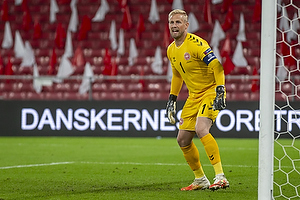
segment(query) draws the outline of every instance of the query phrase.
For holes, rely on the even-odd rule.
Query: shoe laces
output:
[[[206,176],[199,178],[194,180],[193,184],[195,185],[200,184],[207,181],[207,180]]]
[[[214,182],[214,183],[218,183],[219,181],[226,180],[225,176],[223,175],[225,174],[219,174],[221,175],[216,175],[214,179],[213,178]]]

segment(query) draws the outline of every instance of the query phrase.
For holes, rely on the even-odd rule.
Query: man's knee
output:
[[[193,138],[195,134],[195,132],[188,131],[184,131],[180,130],[177,136],[177,142],[180,147],[184,147],[190,145]]]
[[[200,126],[196,127],[196,130],[195,128],[197,136],[200,138],[201,138],[208,134],[209,133],[209,129],[208,129],[205,127],[198,127]]]
[[[208,134],[212,125],[212,120],[208,118],[200,117],[198,117],[197,120],[195,130],[198,137],[201,138]]]

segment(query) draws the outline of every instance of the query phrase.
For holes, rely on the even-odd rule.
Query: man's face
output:
[[[182,37],[183,37],[185,31],[187,30],[188,26],[188,22],[185,21],[183,15],[179,14],[175,14],[169,18],[169,28],[171,36],[176,40],[181,38]]]

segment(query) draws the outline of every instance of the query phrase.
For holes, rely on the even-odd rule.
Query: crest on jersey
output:
[[[189,60],[191,56],[190,55],[187,51],[184,55],[185,60]]]
[[[180,118],[179,125],[182,125],[183,123],[183,118]]]

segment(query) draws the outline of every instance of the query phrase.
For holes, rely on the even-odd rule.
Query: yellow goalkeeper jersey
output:
[[[192,94],[197,95],[204,95],[204,92],[214,91],[216,86],[225,84],[224,72],[223,67],[220,63],[210,47],[206,41],[200,37],[190,33],[188,33],[184,41],[181,45],[177,47],[173,41],[167,49],[167,56],[171,63],[173,73],[171,85],[171,89],[170,94],[178,95],[180,91],[183,81],[184,81],[189,91],[190,97]]]

